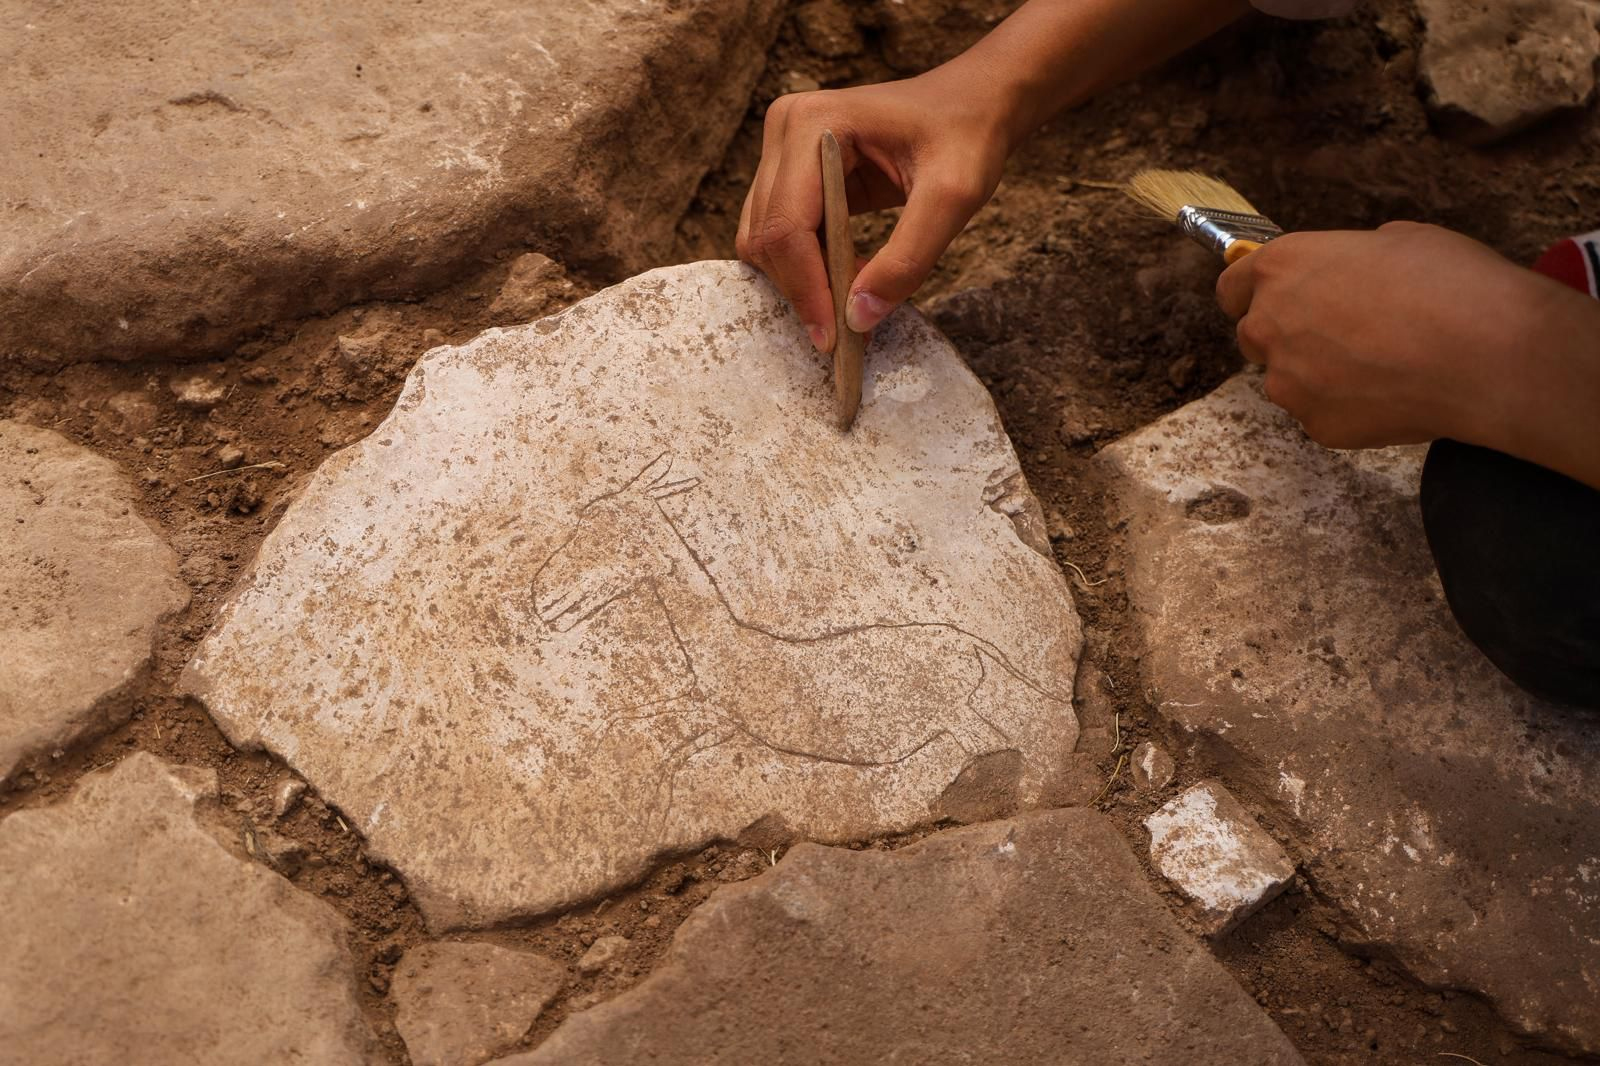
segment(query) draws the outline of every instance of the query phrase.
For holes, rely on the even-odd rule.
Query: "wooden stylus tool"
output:
[[[846,304],[856,272],[856,253],[850,230],[848,201],[840,147],[831,131],[823,131],[821,142],[826,260],[835,316],[835,338],[833,357],[837,419],[841,430],[848,431],[853,424],[861,402],[865,337],[848,329],[846,322]]]

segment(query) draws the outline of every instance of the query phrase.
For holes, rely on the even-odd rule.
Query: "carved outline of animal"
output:
[[[694,684],[686,695],[731,728],[774,750],[826,761],[868,766],[899,763],[946,735],[972,757],[1017,747],[993,719],[994,710],[1021,699],[1031,704],[1021,714],[1072,714],[1070,702],[1028,678],[995,645],[956,626],[937,622],[857,625],[805,637],[781,634],[741,619],[701,559],[660,504],[699,485],[698,477],[668,478],[673,460],[664,452],[622,487],[593,499],[580,510],[576,527],[537,569],[532,584],[536,613],[549,626],[563,632],[592,619],[641,585],[647,585],[660,605]],[[953,716],[930,722],[926,709],[930,704],[952,710]],[[1038,768],[1030,767],[1023,780],[1039,784]],[[720,738],[695,746],[698,751],[722,742]],[[820,654],[829,659],[820,669],[814,658]]]

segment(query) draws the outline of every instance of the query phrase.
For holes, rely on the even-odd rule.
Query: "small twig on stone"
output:
[[[1110,579],[1107,577],[1094,581],[1090,581],[1082,569],[1076,564],[1068,560],[1063,560],[1064,564],[1072,570],[1086,588],[1093,588],[1105,583]]]
[[[345,822],[339,815],[336,815],[336,820],[342,831],[346,833],[350,832],[348,825]]]
[[[1082,186],[1090,189],[1121,191],[1125,189],[1127,183],[1092,179],[1072,178],[1068,180],[1072,186]]]
[[[186,479],[185,483],[201,480],[224,474],[236,473],[258,469],[273,469],[282,468],[285,464],[280,461],[269,461],[238,467],[221,469]]]
[[[1449,1052],[1438,1052],[1439,1057],[1446,1057],[1465,1060],[1478,1066],[1486,1066],[1483,1063],[1467,1055]]]
[[[1119,775],[1122,768],[1125,763],[1127,758],[1126,754],[1122,754],[1119,758],[1115,768],[1105,784],[1100,791],[1090,802],[1091,806],[1099,801],[1108,791]]]
[[[1114,738],[1113,745],[1109,752],[1114,754],[1118,752],[1121,746],[1120,727],[1120,711],[1114,712]]]

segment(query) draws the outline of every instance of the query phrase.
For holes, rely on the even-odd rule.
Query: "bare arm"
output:
[[[832,309],[817,232],[822,210],[818,141],[822,130],[831,128],[840,140],[853,212],[903,205],[906,209],[888,243],[859,273],[848,305],[851,327],[865,333],[918,288],[946,247],[996,189],[1006,157],[1041,124],[1057,112],[1184,49],[1249,10],[1247,0],[1031,0],[967,52],[919,77],[871,86],[787,96],[776,100],[767,114],[761,163],[741,213],[738,254],[767,273],[795,306],[819,350],[833,347]]]

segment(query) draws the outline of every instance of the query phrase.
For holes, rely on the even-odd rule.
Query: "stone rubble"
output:
[[[1210,936],[1224,934],[1283,892],[1293,880],[1296,868],[1281,846],[1257,824],[1235,797],[1217,781],[1207,781],[1191,786],[1145,819],[1145,825],[1151,836],[1150,853],[1152,865],[1198,906],[1200,922]]]
[[[1515,689],[1461,634],[1444,603],[1421,527],[1417,498],[1421,448],[1335,453],[1311,443],[1293,421],[1264,399],[1256,375],[1246,374],[1102,451],[1097,458],[1116,495],[1113,520],[1127,524],[1123,555],[1145,689],[1176,737],[1238,777],[1262,783],[1289,844],[1316,889],[1340,908],[1344,940],[1391,954],[1427,985],[1473,990],[1487,998],[1512,1025],[1563,1049],[1600,1051],[1600,719],[1543,704]]]
[[[541,956],[481,942],[429,942],[408,950],[396,966],[389,996],[396,1005],[396,1026],[404,1041],[413,1066],[478,1066],[508,1049],[524,1035],[567,982],[564,966]]]
[[[1078,726],[1070,703],[1081,632],[1067,584],[1048,553],[1041,517],[988,395],[950,346],[914,312],[901,313],[876,332],[860,419],[847,437],[833,428],[829,376],[788,307],[764,278],[738,263],[703,263],[649,272],[529,326],[487,332],[465,346],[433,349],[415,368],[391,416],[366,438],[325,462],[271,534],[184,676],[235,745],[273,750],[367,837],[374,859],[396,868],[433,928],[483,925],[569,906],[638,878],[656,856],[693,849],[757,826],[774,839],[862,839],[936,820],[942,796],[960,779],[969,819],[1053,800],[1070,764]]]
[[[890,853],[799,844],[766,874],[718,890],[687,919],[650,975],[626,993],[570,1017],[534,1051],[498,1060],[497,1066],[650,1062],[656,1066],[907,1062],[1036,1063],[1183,1063],[1189,1066],[1300,1064],[1301,1058],[1264,1012],[1200,944],[1181,929],[1108,819],[1089,809],[1066,809],[942,832]]]
[[[115,700],[148,664],[159,623],[186,607],[190,594],[178,576],[178,559],[153,527],[133,511],[133,486],[113,462],[74,444],[56,432],[9,421],[0,421],[0,628],[0,785],[31,757],[60,751],[77,739],[116,724],[130,710]]]
[[[0,822],[0,944],[5,945],[5,964],[0,967],[0,1060],[9,1063],[116,1063],[122,1066],[164,1066],[186,1062],[233,1066],[294,1062],[362,1066],[380,1061],[356,995],[345,923],[332,909],[219,841],[238,832],[212,814],[218,799],[214,772],[169,764],[142,752],[82,779],[64,802],[15,812]]]

